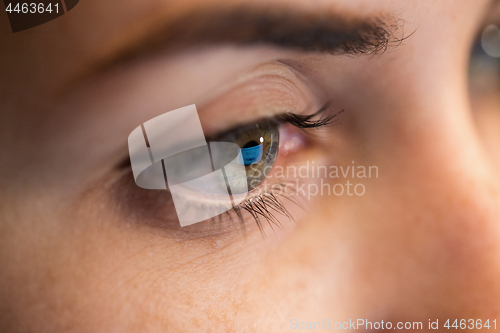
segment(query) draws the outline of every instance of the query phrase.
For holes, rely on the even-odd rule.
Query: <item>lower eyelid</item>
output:
[[[172,198],[168,191],[152,190],[147,190],[136,187],[131,171],[114,184],[110,190],[112,205],[118,218],[118,223],[132,225],[147,233],[151,233],[178,241],[217,237],[224,235],[233,234],[239,237],[253,230],[265,236],[265,225],[269,225],[272,229],[276,227],[280,229],[284,228],[280,220],[293,220],[285,205],[296,204],[296,198],[288,197],[284,200],[285,196],[291,195],[288,190],[293,194],[294,188],[293,184],[287,184],[283,178],[271,178],[255,190],[243,195],[247,198],[233,209],[216,217],[189,226],[181,227],[176,214]],[[282,189],[284,183],[288,187],[286,194],[274,195],[273,190]]]
[[[169,191],[147,190],[137,187],[130,172],[122,176],[110,189],[112,204],[119,219],[120,223],[130,224],[155,230],[165,230],[165,236],[180,239],[191,239],[218,235],[229,232],[247,230],[247,223],[257,224],[261,230],[263,222],[274,223],[271,218],[261,215],[267,211],[275,212],[275,216],[280,215],[285,216],[289,215],[283,205],[275,203],[276,198],[272,198],[272,187],[280,186],[281,179],[274,179],[248,193],[236,196],[244,196],[245,200],[238,205],[232,210],[205,221],[184,227],[180,226]],[[215,197],[206,202],[214,202]],[[256,219],[253,215],[258,215],[261,217]],[[258,210],[253,206],[257,206]]]
[[[117,181],[110,189],[111,197],[111,204],[115,211],[119,224],[132,225],[143,230],[164,236],[171,239],[184,240],[211,237],[218,237],[223,234],[234,233],[240,234],[254,224],[256,220],[248,211],[250,206],[249,202],[260,202],[265,194],[261,188],[251,193],[243,194],[247,199],[232,210],[210,219],[191,225],[181,227],[176,214],[170,192],[163,190],[147,190],[137,187],[130,172]],[[261,217],[261,220],[256,224],[260,227],[265,218]]]
[[[122,176],[109,188],[110,198],[110,205],[114,210],[120,224],[131,225],[146,231],[155,233],[160,232],[160,235],[170,238],[180,240],[193,239],[218,235],[224,232],[230,231],[231,225],[227,224],[221,225],[214,225],[213,221],[205,221],[185,227],[181,227],[176,214],[172,197],[168,190],[148,190],[140,188],[136,185],[131,170]]]

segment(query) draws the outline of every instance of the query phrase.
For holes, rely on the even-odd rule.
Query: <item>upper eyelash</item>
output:
[[[312,114],[306,115],[301,115],[289,112],[276,116],[274,119],[281,124],[288,123],[295,127],[302,129],[306,129],[317,128],[329,125],[333,123],[338,120],[337,117],[345,110],[342,110],[334,114],[328,114],[329,103],[325,103],[319,110]],[[316,120],[310,120],[319,115],[320,115],[320,118]]]

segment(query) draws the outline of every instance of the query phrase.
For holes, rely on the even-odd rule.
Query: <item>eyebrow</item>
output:
[[[177,51],[188,48],[221,44],[254,45],[271,45],[298,51],[327,53],[334,55],[352,55],[381,53],[392,45],[398,45],[405,39],[402,21],[385,14],[381,14],[371,17],[358,17],[327,12],[314,12],[282,7],[272,7],[260,8],[246,6],[233,8],[200,9],[192,11],[157,28],[147,36],[118,52],[112,62],[138,57],[142,54],[168,50]],[[401,38],[396,37],[397,32],[401,32]]]

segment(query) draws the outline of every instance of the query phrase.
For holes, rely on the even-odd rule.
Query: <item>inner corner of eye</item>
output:
[[[297,152],[303,149],[307,144],[307,139],[305,135],[297,128],[290,124],[285,124],[279,128],[279,133],[280,137],[279,146],[279,150],[281,155],[286,156]]]

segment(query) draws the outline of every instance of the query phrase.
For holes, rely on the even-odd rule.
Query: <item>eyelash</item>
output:
[[[292,198],[289,192],[290,188],[293,193],[295,191],[294,184],[285,182],[274,184],[270,189],[265,189],[262,193],[235,206],[229,211],[225,213],[232,223],[236,216],[243,230],[245,230],[245,226],[242,211],[243,210],[249,213],[257,225],[263,237],[265,238],[264,227],[261,219],[268,223],[272,230],[276,227],[283,230],[283,227],[276,217],[274,213],[287,217],[294,220],[293,216],[290,214],[279,198],[280,197],[289,201],[301,207],[300,202]],[[316,129],[330,125],[337,121],[340,114],[344,112],[343,110],[333,114],[329,114],[329,104],[325,103],[318,111],[308,115],[300,115],[289,112],[279,115],[272,119],[279,125],[289,124],[306,132],[311,129]],[[286,186],[288,191],[279,190]],[[219,215],[219,222],[223,218]],[[312,119],[319,117],[316,121]]]
[[[331,124],[337,120],[336,118],[345,110],[342,110],[334,114],[328,115],[329,104],[327,103],[319,109],[319,110],[312,114],[308,115],[299,115],[292,113],[286,113],[276,116],[275,119],[278,123],[282,124],[287,123],[297,128],[302,129],[309,129],[323,127]],[[316,120],[310,120],[318,116],[319,114],[320,118]]]

